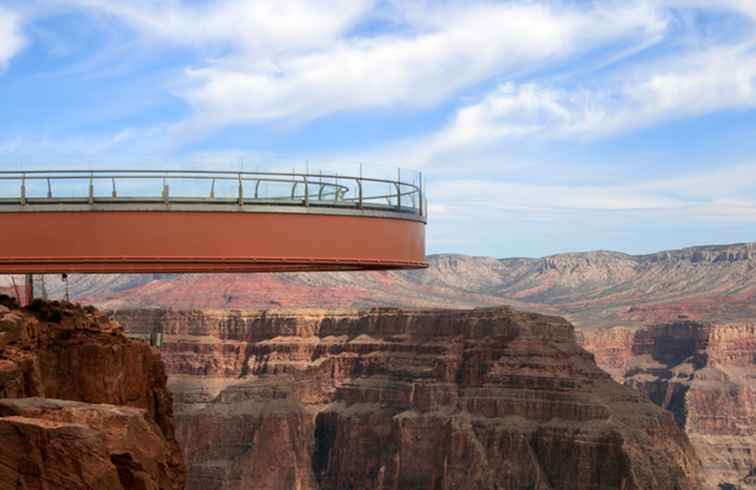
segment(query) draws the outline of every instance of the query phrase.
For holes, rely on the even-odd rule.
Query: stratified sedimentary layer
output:
[[[707,487],[718,489],[722,485],[731,485],[735,488],[756,489],[756,344],[756,326],[751,322],[735,322],[718,324],[684,321],[635,329],[619,328],[604,330],[582,330],[580,336],[584,347],[595,353],[598,364],[612,374],[615,379],[641,391],[656,403],[673,413],[677,422],[687,433],[703,463]]]
[[[501,489],[698,489],[700,464],[683,432],[676,427],[673,417],[630,388],[619,385],[596,366],[592,355],[577,345],[572,325],[562,319],[499,308],[461,311],[439,310],[407,311],[261,313],[257,312],[180,312],[153,310],[121,311],[116,317],[132,335],[146,335],[157,328],[164,330],[163,356],[168,367],[177,415],[177,433],[187,456],[189,489]]]
[[[175,437],[171,395],[166,388],[166,375],[158,351],[143,342],[127,338],[120,327],[92,308],[38,301],[21,310],[6,296],[0,300],[0,488],[40,490],[67,489],[180,489],[184,487],[185,471],[181,452]]]

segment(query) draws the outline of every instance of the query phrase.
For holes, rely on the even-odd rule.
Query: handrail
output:
[[[246,176],[257,176],[306,177],[333,179],[354,180],[358,179],[364,182],[370,182],[390,184],[395,184],[397,180],[375,178],[360,176],[350,176],[339,174],[280,172],[218,171],[200,170],[153,170],[149,169],[137,170],[128,170],[109,169],[105,170],[41,170],[17,171],[0,171],[0,180],[12,180],[20,178],[19,176],[26,175],[27,179],[45,179],[48,174],[64,174],[54,177],[58,179],[70,178],[74,180],[78,176],[65,176],[65,174],[93,174],[98,178],[112,178],[111,174],[117,177],[140,178],[155,178],[150,174],[183,176],[185,178],[192,178],[191,175],[197,175],[197,179],[204,178],[205,175],[225,175],[229,177],[217,177],[220,179],[237,180],[239,175]],[[420,190],[417,185],[407,182],[401,182],[401,185],[411,186]],[[35,175],[43,175],[40,177],[29,177]],[[138,174],[147,174],[142,177]],[[5,177],[5,175],[12,176],[14,177]]]
[[[0,186],[9,181],[20,181],[18,199],[0,197],[0,209],[10,204],[19,204],[25,207],[41,204],[64,204],[84,202],[90,205],[105,203],[161,202],[168,207],[174,203],[200,202],[204,204],[228,204],[230,197],[240,206],[251,205],[265,205],[273,202],[307,207],[330,206],[362,208],[413,214],[424,218],[427,211],[422,184],[401,181],[401,172],[397,172],[397,180],[338,174],[283,172],[215,171],[209,170],[122,170],[118,169],[90,170],[32,170],[18,171],[0,170]],[[86,191],[65,197],[55,192],[55,183],[79,181],[86,185]],[[143,187],[133,196],[133,187],[140,184],[117,185],[126,181],[161,181],[160,192]],[[283,190],[272,195],[260,196],[260,184],[288,184],[288,191]],[[237,190],[231,194],[220,192],[216,184],[224,182],[237,181]],[[112,184],[110,196],[97,195],[97,183],[108,180]],[[38,181],[46,181],[46,196],[35,196]],[[207,181],[208,185],[203,192],[196,190],[196,181]],[[371,193],[370,184],[382,186],[383,191]],[[254,192],[245,192],[245,184],[254,182]],[[189,192],[181,187],[189,182],[193,184]],[[372,202],[385,199],[385,203]]]

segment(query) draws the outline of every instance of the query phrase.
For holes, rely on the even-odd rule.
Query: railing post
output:
[[[243,185],[242,176],[240,172],[238,175],[238,202],[239,206],[243,206],[244,202]]]
[[[166,182],[165,178],[163,178],[163,186],[162,197],[165,204],[167,205],[169,204],[170,196],[170,191],[169,186]]]
[[[254,195],[254,199],[258,199],[259,193],[259,188],[261,180],[258,178],[255,185]]]
[[[304,203],[305,207],[309,207],[309,191],[308,187],[307,175],[303,176],[304,182],[304,190],[305,188],[304,195]]]
[[[113,177],[111,178],[112,182],[112,198],[117,198],[117,194],[115,177]]]
[[[210,199],[214,199],[215,198],[215,194],[214,190],[215,186],[215,178],[213,178],[211,182],[211,188],[210,195]]]
[[[424,209],[423,200],[423,185],[422,172],[420,172],[419,175],[419,185],[418,190],[419,196],[418,200],[419,208],[419,214],[422,218]]]
[[[401,169],[399,166],[397,169],[397,208],[401,210]]]
[[[25,206],[27,204],[26,193],[25,178],[25,174],[22,174],[22,180],[20,192],[21,194],[21,204]]]
[[[291,200],[294,200],[295,198],[295,194],[296,188],[298,184],[298,182],[294,182],[293,186],[292,187],[291,196]]]
[[[90,205],[95,203],[94,202],[94,192],[93,177],[93,173],[91,173],[90,176],[89,180],[88,193],[88,201]]]
[[[361,177],[357,179],[356,180],[358,188],[358,208],[362,208],[363,206],[363,191]]]
[[[47,185],[48,189],[47,196],[48,199],[52,199],[51,178],[47,178]]]

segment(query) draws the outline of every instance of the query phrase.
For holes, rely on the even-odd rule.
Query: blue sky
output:
[[[521,1],[431,0],[223,0],[0,0],[0,167],[7,169],[58,167],[103,168],[117,166],[244,168],[301,167],[354,168],[359,161],[379,175],[398,166],[423,170],[431,198],[428,251],[500,256],[536,256],[574,250],[610,249],[638,253],[693,245],[756,240],[756,0]]]

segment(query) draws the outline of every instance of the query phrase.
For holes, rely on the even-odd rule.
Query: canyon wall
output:
[[[583,330],[578,333],[582,346],[595,353],[597,363],[617,380],[644,393],[653,401],[673,413],[679,426],[684,428],[704,465],[707,487],[712,488],[731,488],[756,489],[756,325],[751,322],[707,323],[682,321],[636,329],[618,328],[602,330]]]
[[[560,318],[496,308],[471,310],[375,310],[359,313],[309,310],[295,312],[124,310],[114,315],[130,334],[147,336],[154,330],[163,330],[162,354],[170,375],[170,388],[174,394],[178,437],[184,449],[189,473],[187,489],[322,489],[482,489],[582,489],[699,489],[700,463],[684,433],[676,425],[673,417],[630,388],[619,385],[596,366],[592,355],[577,345],[572,325]]]
[[[92,308],[38,301],[21,310],[10,298],[0,296],[0,447],[0,488],[37,490],[78,489],[178,490],[184,488],[185,468],[175,434],[171,396],[166,387],[167,378],[158,351],[143,342],[127,338],[120,327]]]

